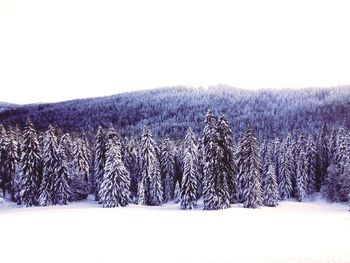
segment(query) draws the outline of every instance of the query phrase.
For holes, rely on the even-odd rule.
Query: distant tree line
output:
[[[260,206],[277,206],[279,201],[294,198],[299,202],[319,191],[330,201],[349,202],[350,186],[350,131],[342,126],[329,129],[325,124],[313,134],[306,135],[302,132],[297,135],[288,134],[284,137],[263,140],[260,144],[254,126],[247,125],[246,130],[235,139],[231,124],[223,113],[218,118],[212,111],[208,111],[204,119],[204,128],[199,138],[190,127],[183,140],[174,140],[168,136],[156,141],[149,127],[145,126],[140,139],[130,136],[122,136],[112,123],[108,128],[99,127],[92,146],[85,136],[73,136],[50,125],[45,132],[38,132],[29,118],[23,130],[17,128],[0,126],[0,183],[2,196],[9,194],[14,202],[20,205],[34,206],[64,205],[69,202],[86,199],[92,193],[96,201],[104,207],[127,206],[130,202],[142,205],[158,206],[167,202],[178,202],[181,209],[193,209],[197,207],[198,200],[202,198],[204,210],[213,210],[229,208],[232,204],[241,203],[248,208],[256,208]]]
[[[289,132],[294,137],[301,133],[312,135],[325,123],[332,127],[342,126],[346,129],[350,129],[350,87],[344,87],[317,89],[285,90],[268,90],[254,91],[244,90],[223,86],[218,86],[211,88],[188,88],[184,87],[168,88],[125,93],[113,96],[69,101],[57,103],[14,106],[9,109],[0,111],[0,122],[7,126],[18,125],[23,130],[28,116],[39,131],[44,132],[50,124],[61,129],[65,133],[69,133],[73,136],[80,136],[83,132],[92,145],[98,126],[108,127],[111,122],[118,129],[118,133],[123,136],[139,138],[145,125],[149,126],[155,138],[169,137],[175,140],[182,140],[186,135],[188,127],[192,127],[194,133],[198,136],[203,132],[205,112],[209,109],[219,113],[224,112],[228,120],[232,125],[233,134],[241,134],[247,129],[248,123],[253,124],[256,131],[257,138],[261,141],[266,138],[270,139],[286,137]]]

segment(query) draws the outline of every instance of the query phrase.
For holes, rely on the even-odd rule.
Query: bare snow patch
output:
[[[209,262],[263,262],[307,262],[311,263],[336,262],[350,262],[350,253],[348,241],[350,234],[350,215],[346,204],[331,204],[317,197],[310,201],[300,203],[293,201],[281,202],[277,208],[263,207],[259,209],[246,209],[239,205],[234,205],[230,209],[215,211],[196,210],[188,211],[179,210],[179,204],[167,204],[160,207],[149,207],[134,205],[124,208],[101,208],[90,195],[89,200],[62,206],[19,208],[6,200],[0,207],[0,223],[2,227],[0,243],[2,259],[6,262],[126,262],[167,262]]]

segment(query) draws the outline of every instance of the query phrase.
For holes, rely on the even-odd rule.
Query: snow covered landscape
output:
[[[349,1],[308,0],[304,1],[160,0],[107,1],[87,0],[0,0],[0,263],[105,263],[350,263],[350,74]]]
[[[190,126],[183,140],[173,140],[169,136],[154,139],[151,129],[145,125],[140,138],[135,138],[118,132],[118,127],[112,124],[107,128],[99,125],[94,136],[89,138],[83,133],[65,133],[51,125],[44,131],[38,130],[28,117],[24,128],[0,125],[0,183],[1,189],[0,222],[4,227],[2,233],[5,238],[0,243],[0,247],[5,248],[1,256],[21,262],[28,259],[43,262],[85,261],[90,262],[115,260],[123,262],[323,262],[349,262],[350,258],[347,241],[350,231],[349,199],[350,195],[350,133],[348,128],[333,126],[330,131],[325,123],[305,135],[298,130],[290,132],[281,137],[266,138],[259,142],[255,128],[248,123],[236,141],[229,121],[223,113],[219,117],[209,109],[205,115],[203,133],[195,134]]]
[[[88,200],[74,203],[64,206],[21,208],[13,203],[6,201],[0,207],[0,224],[2,228],[2,236],[0,240],[1,258],[9,262],[60,262],[150,262],[155,263],[174,262],[209,262],[262,262],[313,263],[350,262],[349,242],[350,230],[350,216],[347,205],[327,202],[318,198],[300,203],[293,201],[284,201],[276,208],[263,207],[259,209],[245,209],[240,205],[234,205],[229,209],[214,211],[203,211],[201,205],[195,210],[178,210],[179,204],[167,204],[160,207],[149,207],[132,205],[126,208],[102,209],[90,195]]]

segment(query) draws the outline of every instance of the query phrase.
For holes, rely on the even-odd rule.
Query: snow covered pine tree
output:
[[[141,142],[140,179],[138,190],[138,203],[145,205],[160,205],[163,201],[163,190],[160,172],[160,166],[158,158],[157,160],[155,145],[151,132],[147,126],[145,126],[144,129]]]
[[[234,147],[234,143],[232,131],[229,123],[225,115],[221,114],[218,124],[219,141],[219,145],[222,150],[221,162],[223,166],[223,176],[224,176],[229,188],[229,197],[232,204],[238,202],[237,197],[237,168],[235,160]]]
[[[165,138],[167,139],[164,139],[160,146],[160,155],[161,175],[164,192],[164,202],[169,202],[167,201],[173,200],[174,196],[175,184],[174,185],[175,177],[175,156],[173,143],[171,142],[169,138]]]
[[[181,192],[181,209],[192,209],[196,208],[197,204],[197,171],[198,173],[197,166],[198,163],[197,158],[198,153],[197,151],[197,147],[195,143],[196,142],[194,133],[193,133],[192,129],[189,129],[186,136],[185,141],[185,148],[184,167],[184,171],[182,179]]]
[[[268,170],[266,174],[263,178],[263,194],[262,192],[263,205],[272,207],[277,206],[278,202],[278,189],[276,179],[275,168],[271,163],[268,167]]]
[[[72,177],[71,184],[72,196],[72,200],[82,200],[87,198],[89,191],[89,184],[90,162],[90,152],[86,141],[78,137],[73,144],[73,169],[71,172]]]
[[[100,187],[98,195],[100,203],[105,207],[113,207],[126,206],[130,201],[130,177],[129,173],[125,167],[121,156],[121,152],[120,145],[114,140],[112,139],[108,141],[108,150],[106,154],[106,164],[104,170],[104,175]]]
[[[218,123],[216,118],[209,109],[206,115],[205,122],[205,126],[203,134],[204,150],[204,169],[203,188],[203,192],[204,210],[211,210],[224,209],[230,207],[230,193],[228,179],[225,172],[225,165],[223,162],[223,149],[220,147],[219,142]]]
[[[72,193],[71,190],[70,186],[71,180],[69,173],[67,162],[67,159],[64,148],[64,144],[60,143],[57,150],[57,157],[58,155],[56,170],[56,174],[54,184],[54,204],[62,205],[66,205],[71,198]]]
[[[6,165],[7,177],[7,182],[9,190],[10,191],[12,200],[15,201],[17,200],[16,193],[16,177],[15,179],[16,172],[16,168],[17,164],[19,161],[19,144],[17,139],[17,135],[15,130],[10,128],[7,133],[8,138],[7,157]]]
[[[99,125],[98,130],[96,136],[95,150],[94,175],[95,198],[96,201],[100,200],[99,199],[98,193],[100,188],[101,183],[103,179],[104,171],[106,160],[106,140],[104,132],[102,127],[100,126]]]
[[[8,138],[6,130],[3,125],[0,125],[0,198],[5,196],[6,192],[7,171],[7,150],[9,142],[9,138]]]
[[[242,190],[244,207],[249,208],[258,208],[261,204],[261,177],[260,170],[261,164],[259,147],[258,142],[254,134],[254,130],[252,128],[248,128],[245,133],[240,144],[239,157],[238,165],[240,169],[240,173],[242,174]]]
[[[297,149],[298,154],[297,167],[296,189],[296,197],[298,202],[300,202],[307,197],[308,173],[307,175],[308,170],[308,166],[306,152],[306,148],[304,134],[302,133],[299,137]]]
[[[19,197],[16,203],[28,206],[34,206],[37,202],[38,192],[39,186],[41,179],[41,166],[40,147],[37,133],[31,121],[28,118],[25,128],[24,127],[23,142],[21,152],[20,168],[19,181]]]
[[[56,172],[56,168],[58,160],[58,154],[57,150],[58,148],[57,139],[54,128],[50,125],[49,128],[45,133],[43,151],[43,160],[44,164],[43,175],[39,190],[39,194],[38,203],[41,206],[49,206],[54,204],[54,187]]]

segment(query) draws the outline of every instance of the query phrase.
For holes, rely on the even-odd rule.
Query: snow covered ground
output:
[[[0,206],[0,254],[1,262],[118,262],[150,262],[154,263],[183,262],[189,263],[196,262],[255,262],[318,262],[350,262],[350,215],[346,204],[330,204],[320,199],[299,203],[292,201],[281,202],[277,208],[246,209],[237,204],[230,209],[217,211],[202,211],[200,206],[197,211],[181,211],[178,204],[168,204],[161,207],[147,207],[132,205],[126,208],[101,208],[90,197],[88,201],[73,203],[68,206],[21,208],[6,200]]]

